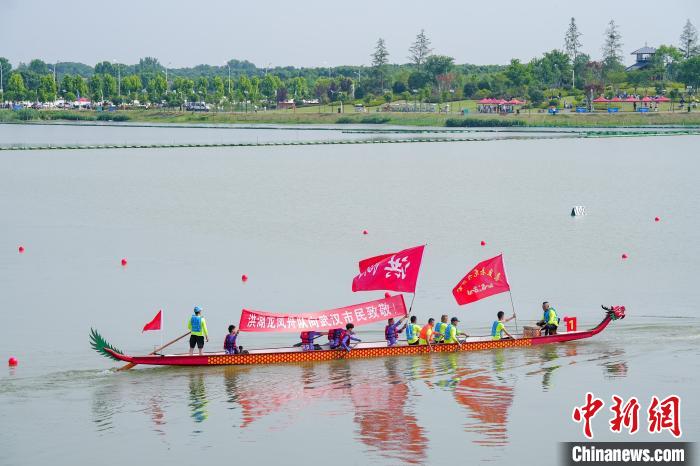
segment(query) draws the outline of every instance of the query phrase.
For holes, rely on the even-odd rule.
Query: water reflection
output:
[[[404,378],[398,369],[399,360],[392,358],[384,360],[385,374],[375,373],[372,381],[364,381],[358,384],[353,384],[347,389],[355,409],[354,421],[358,424],[361,441],[383,456],[397,460],[404,464],[423,464],[426,459],[426,450],[428,440],[413,411],[410,404],[411,391]]]
[[[164,435],[165,433],[163,429],[166,423],[165,418],[165,412],[162,407],[162,395],[154,395],[149,399],[148,404],[148,411],[154,426],[154,431],[160,435]]]
[[[200,423],[206,420],[209,415],[207,407],[209,403],[206,393],[206,388],[204,380],[204,375],[200,373],[201,374],[190,374],[189,379],[189,405],[191,412],[191,416],[196,423]]]
[[[91,408],[92,416],[92,420],[95,425],[98,432],[110,431],[113,427],[113,422],[115,414],[120,410],[122,403],[120,399],[114,383],[106,383],[98,386],[93,395]]]

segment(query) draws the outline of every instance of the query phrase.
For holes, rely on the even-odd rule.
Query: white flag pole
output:
[[[161,310],[161,330],[160,337],[161,347],[163,346],[163,342],[164,330],[165,330],[164,325],[164,313],[162,309]]]
[[[516,312],[515,311],[513,299],[511,290],[510,289],[510,282],[508,282],[509,284],[509,294],[513,315],[516,316],[514,320],[515,320],[516,333],[518,333],[518,328]],[[505,265],[505,261],[502,256],[503,256],[503,253],[501,253],[502,261],[503,266],[505,275],[507,280],[508,278],[507,270]]]

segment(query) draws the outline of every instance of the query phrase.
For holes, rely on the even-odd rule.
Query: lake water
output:
[[[698,136],[668,137],[433,143],[423,144],[139,150],[22,151],[0,153],[0,281],[5,330],[0,347],[0,359],[19,358],[19,367],[0,370],[0,464],[24,465],[94,461],[104,465],[214,463],[296,464],[307,461],[365,465],[487,463],[557,464],[558,441],[582,441],[581,426],[571,421],[571,412],[589,390],[609,403],[611,394],[641,399],[642,431],[633,440],[674,440],[670,433],[646,434],[644,413],[651,396],[681,395],[683,439],[696,441],[700,432],[699,376],[700,300],[697,202],[700,198]],[[505,293],[465,307],[456,306],[450,290],[473,264],[503,251],[520,327],[540,318],[540,302],[548,299],[562,315],[578,316],[579,327],[592,327],[603,318],[600,304],[625,304],[628,316],[590,340],[522,349],[297,365],[195,368],[139,368],[118,374],[108,369],[118,366],[88,348],[89,327],[97,328],[112,344],[133,355],[148,352],[161,341],[158,332],[139,331],[161,307],[164,311],[166,339],[182,334],[193,305],[203,306],[211,335],[210,350],[220,347],[229,323],[237,324],[241,308],[299,312],[321,310],[377,299],[383,292],[351,293],[351,282],[361,258],[427,243],[413,311],[421,322],[444,313],[459,316],[465,329],[475,335],[487,335],[497,310],[510,311],[510,300]],[[0,125],[0,142],[94,142],[95,127],[53,127]],[[109,128],[116,140],[184,138],[180,129]],[[295,336],[244,334],[239,340],[247,347],[289,344]],[[597,441],[630,440],[608,430],[608,406],[592,422]],[[381,327],[359,328],[363,341],[382,340]],[[573,205],[586,205],[588,216],[569,217]]]

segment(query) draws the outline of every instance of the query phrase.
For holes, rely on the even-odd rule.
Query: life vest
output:
[[[502,326],[499,330],[499,325],[502,322],[498,321],[494,321],[492,326],[491,337],[492,335],[492,340],[500,340],[502,337]]]
[[[429,331],[432,331],[433,327],[429,324],[426,324],[421,330],[419,335],[420,339],[427,341],[428,341],[429,337]]]
[[[407,341],[411,342],[415,340],[416,339],[414,326],[418,326],[416,324],[410,323],[409,323],[406,328],[406,335]]]
[[[434,326],[434,332],[438,334],[444,335],[442,332],[443,325],[445,325],[445,324],[441,322],[437,322]]]
[[[549,313],[548,315],[549,317],[546,323],[549,325],[553,325],[558,326],[559,324],[559,319],[557,316],[555,309],[552,307],[548,308]]]
[[[340,331],[338,338],[338,344],[340,345],[349,333],[347,330],[343,329],[339,329]]]
[[[385,328],[385,339],[388,341],[392,339],[397,339],[399,334],[397,330],[396,325],[390,326],[392,325],[387,325]]]
[[[194,334],[198,333],[202,331],[202,316],[192,315],[190,320],[191,328],[191,332]]]
[[[450,342],[454,342],[452,341],[451,340],[451,330],[453,326],[450,322],[445,328],[445,332],[443,335],[444,342],[445,341],[450,340]]]
[[[305,332],[301,332],[300,336],[302,344],[302,345],[306,345],[310,346],[313,345],[313,341],[314,339],[312,337],[314,332],[303,331]]]

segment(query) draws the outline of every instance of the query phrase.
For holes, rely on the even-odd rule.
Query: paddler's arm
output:
[[[206,320],[203,318],[201,319],[202,329],[203,333],[206,341],[208,342],[208,333],[206,324]]]
[[[507,335],[509,338],[514,339],[515,339],[504,327],[502,330],[505,335]]]
[[[514,312],[513,315],[510,317],[504,320],[507,322],[508,322],[516,318],[516,314]]]

